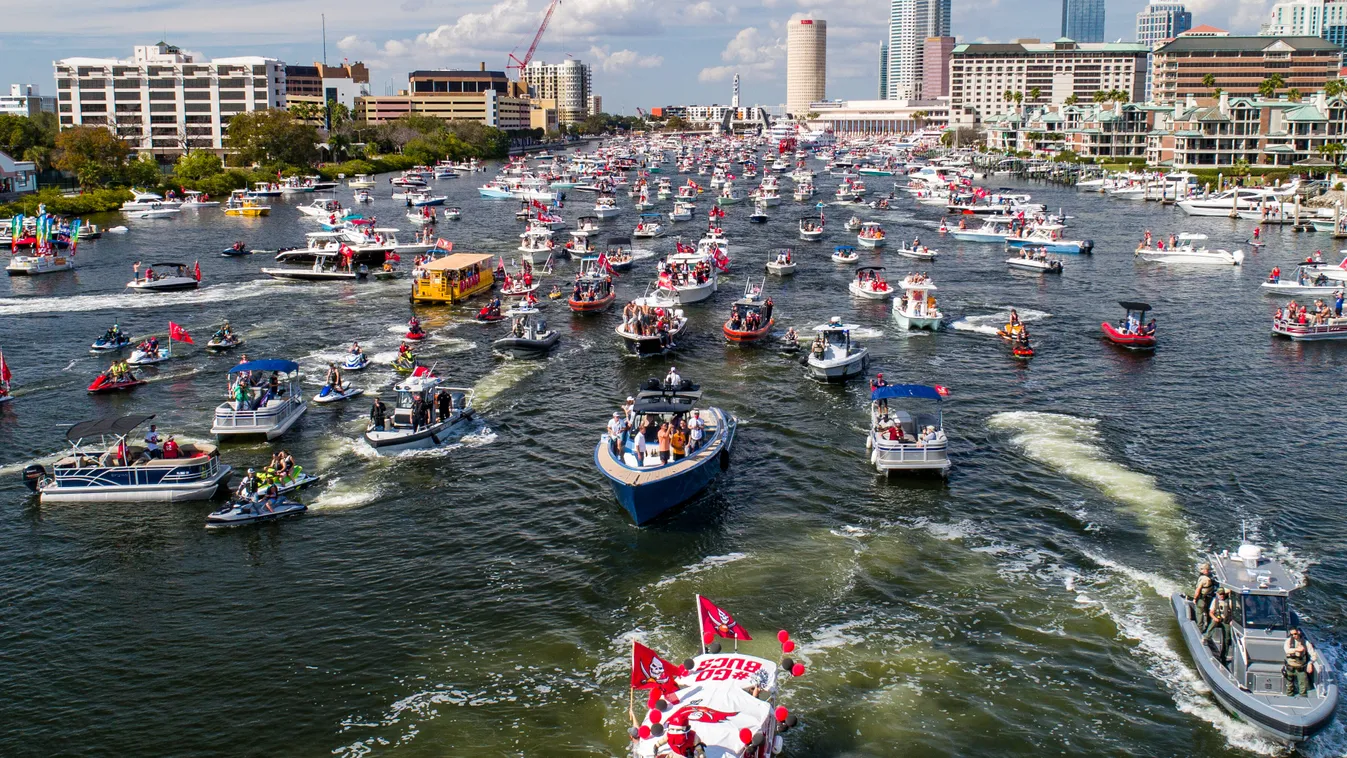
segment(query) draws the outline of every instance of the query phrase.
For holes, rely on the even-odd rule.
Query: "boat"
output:
[[[635,259],[632,252],[632,242],[630,238],[622,237],[615,237],[608,240],[602,257],[608,270],[612,272],[623,272],[628,271],[633,267]]]
[[[406,198],[406,202],[409,207],[419,207],[442,206],[447,200],[447,196],[443,195],[433,195],[428,192],[410,193]]]
[[[330,383],[323,385],[313,399],[314,403],[327,404],[346,400],[363,395],[364,389],[354,387],[348,383],[335,387]]]
[[[1233,715],[1280,742],[1301,743],[1322,730],[1333,719],[1339,695],[1338,676],[1331,663],[1311,643],[1291,600],[1299,588],[1299,579],[1281,563],[1250,542],[1244,540],[1233,554],[1226,549],[1209,557],[1213,580],[1218,589],[1228,591],[1233,614],[1227,633],[1228,649],[1217,652],[1215,638],[1209,643],[1198,623],[1198,610],[1193,600],[1178,591],[1170,596],[1182,640],[1194,664],[1216,701]],[[1291,680],[1286,645],[1292,629],[1300,630],[1305,649],[1305,662],[1313,664],[1313,673],[1306,677],[1306,692],[1297,696],[1287,694]]]
[[[750,223],[760,224],[765,223],[769,220],[769,216],[767,212],[767,205],[762,199],[755,201],[754,210],[748,218]]]
[[[771,257],[768,261],[765,266],[768,272],[778,276],[789,276],[795,273],[797,265],[793,257],[793,250],[786,248],[779,248],[770,252]]]
[[[722,187],[720,194],[716,197],[716,205],[723,206],[737,204],[743,201],[745,196],[742,190],[734,186],[731,181],[726,181]]]
[[[803,239],[811,241],[821,239],[824,233],[824,219],[820,216],[803,217],[799,221],[799,236]]]
[[[156,193],[138,190],[131,187],[132,199],[123,203],[119,210],[126,212],[131,212],[147,210],[177,205],[176,201],[168,200]]]
[[[660,222],[662,215],[657,213],[642,213],[638,222],[631,236],[635,238],[654,238],[663,236],[664,232],[664,228]]]
[[[1323,341],[1347,339],[1347,318],[1329,315],[1326,319],[1318,317],[1304,306],[1300,306],[1295,314],[1290,313],[1290,308],[1279,308],[1272,319],[1272,334],[1279,336],[1286,337],[1294,341]],[[1287,306],[1295,306],[1294,301]],[[1329,308],[1328,313],[1333,313]]]
[[[302,392],[298,364],[292,361],[271,359],[250,361],[236,365],[229,370],[230,398],[216,407],[211,432],[218,438],[262,436],[269,440],[282,436],[303,414],[307,408]],[[278,377],[278,393],[272,394],[267,382],[268,372]]]
[[[125,286],[137,292],[165,292],[197,289],[200,284],[200,270],[199,263],[195,264],[195,272],[188,268],[188,264],[175,262],[158,262],[150,265],[145,271],[143,278],[138,271],[136,278]],[[156,268],[168,270],[173,273],[161,274],[154,272]]]
[[[843,324],[839,317],[833,317],[828,323],[815,327],[816,337],[811,345],[805,363],[809,377],[819,381],[832,382],[845,381],[860,375],[868,365],[869,359],[868,349],[855,344],[851,341],[851,332],[859,327],[853,324]]]
[[[1244,259],[1243,251],[1229,251],[1222,249],[1212,250],[1200,245],[1208,239],[1206,234],[1186,233],[1178,236],[1178,244],[1170,248],[1156,248],[1139,247],[1134,254],[1146,261],[1173,264],[1227,265],[1241,265]]]
[[[730,317],[723,325],[723,333],[729,342],[739,344],[756,343],[769,336],[774,322],[773,312],[775,304],[769,299],[763,300],[765,280],[755,285],[750,281],[746,283],[743,297],[732,304]]]
[[[677,291],[666,283],[661,282],[647,288],[645,295],[632,301],[628,309],[624,309],[624,320],[615,327],[615,331],[623,340],[630,351],[639,356],[664,355],[676,349],[678,340],[687,328],[688,320],[683,312]]]
[[[264,267],[259,271],[274,279],[301,281],[353,281],[367,278],[369,270],[365,263],[351,268],[340,262],[344,254],[339,250],[327,249],[312,253],[313,261],[311,266]]]
[[[242,345],[244,340],[231,331],[226,332],[224,327],[216,331],[212,337],[206,344],[206,349],[214,351],[221,351],[233,349]]]
[[[72,502],[172,502],[206,500],[215,496],[221,487],[226,485],[233,469],[221,462],[216,446],[202,443],[185,443],[178,446],[179,458],[150,457],[144,446],[134,444],[129,438],[130,433],[155,416],[151,414],[96,419],[77,423],[65,435],[71,447],[53,466],[50,473],[38,463],[24,469],[24,481],[31,491],[38,493],[41,503]],[[85,445],[96,438],[99,443]]]
[[[1278,189],[1238,188],[1228,190],[1203,198],[1196,198],[1179,201],[1177,205],[1185,214],[1193,216],[1224,217],[1237,217],[1240,211],[1258,211],[1268,204],[1280,204],[1284,199],[1292,197],[1298,190],[1299,182],[1293,181]]]
[[[886,270],[882,267],[859,267],[855,273],[855,277],[849,285],[849,290],[852,295],[870,300],[887,300],[893,297],[894,291],[882,274]]]
[[[11,383],[12,379],[12,373],[4,358],[3,351],[0,349],[0,406],[13,400]]]
[[[492,342],[492,348],[495,352],[517,358],[544,356],[558,344],[561,335],[555,330],[548,329],[545,321],[536,317],[540,314],[536,307],[516,307],[506,310],[505,315],[511,319],[511,335]]]
[[[1019,249],[1019,254],[1006,259],[1006,264],[1013,268],[1048,274],[1061,274],[1063,270],[1063,263],[1061,259],[1049,258],[1045,249],[1033,247],[1024,247]]]
[[[247,248],[243,241],[238,241],[220,252],[221,257],[243,257],[253,255],[256,251]]]
[[[854,247],[845,245],[835,247],[834,251],[831,256],[832,260],[837,263],[855,263],[858,259],[858,255]]]
[[[621,213],[621,208],[617,205],[616,198],[610,194],[603,194],[598,197],[593,208],[593,216],[599,219],[604,219],[613,218]]]
[[[1156,345],[1156,336],[1152,325],[1147,326],[1146,315],[1151,309],[1148,303],[1123,301],[1118,303],[1127,313],[1117,327],[1107,322],[1101,322],[1101,329],[1106,339],[1115,344],[1135,350],[1153,350]]]
[[[172,358],[172,339],[161,349],[158,345],[156,337],[153,342],[147,340],[137,345],[126,360],[127,364],[132,366],[151,365],[168,361]],[[169,332],[172,333],[172,327]]]
[[[300,515],[308,510],[306,505],[280,496],[275,497],[262,497],[256,501],[249,499],[234,500],[207,515],[207,528],[232,527],[278,520],[286,517]]]
[[[1283,277],[1280,273],[1280,267],[1276,268],[1266,281],[1261,284],[1261,288],[1268,294],[1307,295],[1331,295],[1344,289],[1343,281],[1331,278],[1321,270],[1302,264],[1296,268],[1293,278]]]
[[[373,202],[373,194],[367,189],[357,189],[353,195],[355,202],[362,203],[368,203]]]
[[[844,230],[850,232],[855,232],[861,227],[862,223],[858,216],[852,215],[844,224]],[[818,205],[822,208],[822,202]]]
[[[184,190],[184,198],[179,207],[185,210],[190,209],[198,209],[212,207],[219,207],[220,201],[211,200],[203,192],[192,190]]]
[[[123,333],[115,326],[106,333],[95,340],[91,345],[91,351],[98,352],[108,352],[121,350],[131,345],[132,341],[130,337]]]
[[[394,453],[407,450],[437,447],[449,439],[455,427],[474,418],[475,411],[472,406],[474,392],[471,388],[449,387],[426,366],[418,366],[411,375],[394,386],[396,405],[380,427],[371,420],[364,434],[365,442],[378,453]],[[421,409],[427,415],[419,420],[414,418],[415,411]]]
[[[939,330],[942,324],[943,314],[939,309],[935,295],[936,287],[928,276],[921,274],[910,274],[898,284],[904,293],[893,301],[893,314],[899,325],[906,329],[925,329],[933,331]]]
[[[600,228],[598,222],[598,216],[587,216],[578,217],[576,228],[569,233],[575,238],[584,238],[599,232]]]
[[[73,251],[62,251],[58,249],[49,251],[37,251],[30,253],[21,253],[15,250],[6,266],[6,273],[11,276],[28,276],[72,270],[76,267],[76,258]]]
[[[948,454],[948,442],[943,425],[942,405],[945,394],[944,387],[910,384],[879,384],[872,388],[870,395],[870,422],[866,445],[870,453],[870,462],[881,473],[933,471],[946,476],[951,466]],[[915,409],[909,410],[892,407],[900,403],[912,403]],[[934,403],[934,412],[928,409]]]
[[[692,219],[695,211],[695,203],[680,200],[675,202],[673,209],[669,215],[671,221],[675,222],[688,221]]]
[[[127,214],[135,218],[146,219],[173,216],[181,213],[181,207],[175,204],[171,205],[160,203],[151,203],[146,207],[135,210],[127,211],[123,211]]]
[[[1050,224],[1035,226],[1023,235],[1010,235],[1005,238],[1006,245],[1010,248],[1032,247],[1044,249],[1047,253],[1058,254],[1092,254],[1094,246],[1093,240],[1067,240],[1062,238],[1062,225]]]
[[[139,386],[147,384],[145,380],[137,378],[129,370],[119,377],[114,377],[111,368],[97,375],[87,388],[88,394],[106,394],[131,390]]]
[[[461,219],[461,210],[457,207],[447,207],[442,212],[442,214],[446,220],[456,221]]]
[[[857,244],[862,247],[873,248],[879,248],[885,246],[886,242],[885,235],[882,225],[877,222],[863,222],[861,225],[857,235]]]
[[[901,247],[895,252],[900,256],[917,260],[936,261],[939,255],[939,251],[931,249],[927,246],[920,244],[919,240],[914,240],[912,247]]]
[[[711,298],[718,289],[718,276],[720,269],[712,254],[700,251],[688,252],[686,246],[679,244],[675,252],[667,255],[661,263],[659,276],[661,283],[675,290],[680,304],[688,304],[700,302]]]
[[[1004,243],[1011,233],[1012,219],[1001,217],[986,218],[982,225],[976,229],[949,229],[948,234],[958,240],[979,243]]]
[[[638,389],[631,415],[634,430],[619,440],[605,433],[595,447],[594,456],[596,467],[609,480],[616,498],[637,525],[646,524],[666,512],[690,500],[712,483],[729,465],[738,422],[734,416],[716,407],[697,408],[703,394],[698,386],[687,380],[679,380],[675,386],[652,378]],[[648,421],[658,424],[668,423],[677,417],[700,424],[702,439],[695,447],[689,442],[686,455],[676,460],[661,461],[653,439],[643,446],[644,459],[638,459],[635,440]]]
[[[585,314],[597,313],[608,309],[617,299],[611,276],[604,269],[598,256],[581,258],[580,265],[571,294],[567,300],[571,312]]]
[[[238,190],[250,198],[275,198],[279,197],[283,194],[281,185],[279,183],[267,181],[259,181],[253,183],[253,188],[249,190]]]
[[[224,215],[240,217],[257,217],[268,216],[270,212],[270,206],[257,197],[243,195],[241,191],[237,190],[231,196],[224,207]]]
[[[296,210],[302,214],[316,218],[329,218],[333,216],[343,217],[349,214],[341,205],[339,201],[331,198],[316,198],[309,203],[296,206]]]

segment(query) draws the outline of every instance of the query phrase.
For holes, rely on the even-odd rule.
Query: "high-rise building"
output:
[[[1062,12],[1061,35],[1077,42],[1090,43],[1099,43],[1105,40],[1105,0],[1062,0]]]
[[[560,64],[549,65],[542,61],[533,61],[521,71],[521,79],[532,97],[556,101],[560,124],[580,123],[588,114],[588,103],[591,87],[591,68],[575,59],[569,59]]]
[[[886,39],[881,42],[878,78],[878,99],[886,99],[888,87],[887,85],[888,73],[889,41]]]
[[[789,22],[787,36],[787,57],[786,112],[793,117],[801,118],[808,112],[810,103],[824,100],[826,96],[826,21],[821,19],[796,19]]]
[[[222,150],[229,120],[237,113],[283,107],[286,89],[285,64],[274,58],[239,57],[200,61],[176,47],[160,41],[157,45],[135,46],[132,59],[70,58],[54,62],[58,94],[58,112],[61,128],[79,125],[97,125],[109,128],[135,150],[164,154],[178,154],[195,148]]]
[[[597,115],[604,112],[603,109],[602,95],[590,94],[587,99],[587,109],[588,115]]]
[[[1264,24],[1260,34],[1270,36],[1318,36],[1340,46],[1347,46],[1347,0],[1284,0],[1275,4],[1270,11],[1268,23]]]
[[[887,45],[883,57],[886,70],[882,95],[886,99],[919,99],[923,97],[925,41],[930,37],[951,37],[951,0],[891,0]]]
[[[56,113],[56,98],[52,96],[41,96],[39,86],[32,84],[11,84],[9,96],[0,95],[0,114],[7,114],[26,117],[31,117],[40,112]]]
[[[929,37],[924,42],[922,60],[923,78],[920,94],[922,99],[928,100],[948,96],[950,92],[949,83],[949,71],[952,54],[957,42],[954,37]]]
[[[733,81],[732,97],[731,106],[736,109],[740,107],[740,76],[737,72],[734,76]]]
[[[1047,43],[1032,39],[1005,43],[960,44],[954,50],[950,73],[951,102],[977,111],[983,119],[1019,110],[1021,103],[1026,106],[1066,103],[1069,98],[1089,102],[1097,91],[1123,90],[1132,101],[1139,100],[1144,92],[1146,58],[1151,49],[1138,43],[1078,43],[1067,39]],[[1006,93],[1019,94],[1020,100],[1006,99]]]
[[[345,63],[339,66],[330,66],[315,62],[312,66],[296,65],[285,65],[286,81],[285,108],[301,103],[309,103],[316,107],[316,116],[306,120],[316,125],[331,127],[329,104],[334,103],[344,106],[354,112],[356,99],[369,95],[369,70],[363,63]]]
[[[1154,49],[1157,45],[1176,37],[1192,28],[1192,15],[1181,2],[1151,2],[1151,3],[1137,15],[1136,35],[1138,43],[1144,44]],[[1152,95],[1152,70],[1153,56],[1148,56],[1146,87],[1145,96],[1148,101]]]

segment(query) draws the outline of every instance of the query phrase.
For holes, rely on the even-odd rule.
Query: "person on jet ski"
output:
[[[395,363],[402,366],[413,366],[416,361],[415,356],[408,345],[404,343],[399,346],[398,354],[395,360]]]
[[[408,333],[410,335],[419,335],[423,334],[419,320],[415,317],[413,317],[409,320]]]
[[[335,362],[330,362],[326,377],[326,384],[332,391],[342,391],[342,383],[340,371]]]
[[[240,500],[255,501],[257,500],[259,485],[259,480],[255,469],[249,468],[245,476],[236,489],[235,494]]]
[[[103,337],[103,341],[110,344],[115,344],[121,341],[122,337],[118,324],[115,324],[108,329]]]
[[[355,356],[356,355],[362,355],[363,351],[361,347],[358,342],[353,342],[348,354]]]
[[[156,336],[151,336],[147,341],[147,352],[151,357],[156,358],[160,357],[159,350],[159,344]]]

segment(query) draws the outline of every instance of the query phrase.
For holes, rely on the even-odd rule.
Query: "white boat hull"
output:
[[[832,360],[818,360],[811,355],[807,360],[806,367],[811,378],[819,381],[834,382],[843,381],[861,375],[868,364],[868,350],[862,349],[844,359]]]
[[[877,300],[887,300],[893,297],[894,293],[892,289],[878,291],[867,289],[854,280],[849,286],[849,290],[852,295],[866,299]]]

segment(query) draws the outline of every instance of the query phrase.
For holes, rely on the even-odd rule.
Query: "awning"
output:
[[[115,417],[86,421],[75,424],[67,433],[67,440],[73,442],[88,437],[110,435],[123,436],[147,421],[154,418],[154,414],[119,417]]]
[[[1144,312],[1150,310],[1152,307],[1145,303],[1138,302],[1120,301],[1118,305],[1130,311],[1135,310]]]
[[[491,254],[469,253],[456,253],[439,258],[424,264],[423,268],[427,270],[459,270],[468,268],[472,266],[488,263],[495,257]]]
[[[290,373],[298,371],[299,366],[296,362],[279,359],[265,359],[243,363],[236,365],[229,370],[230,374],[247,371],[277,372]]]
[[[884,400],[894,398],[911,398],[928,399],[940,401],[944,398],[937,389],[926,385],[904,384],[882,386],[873,390],[871,394],[871,400]]]

